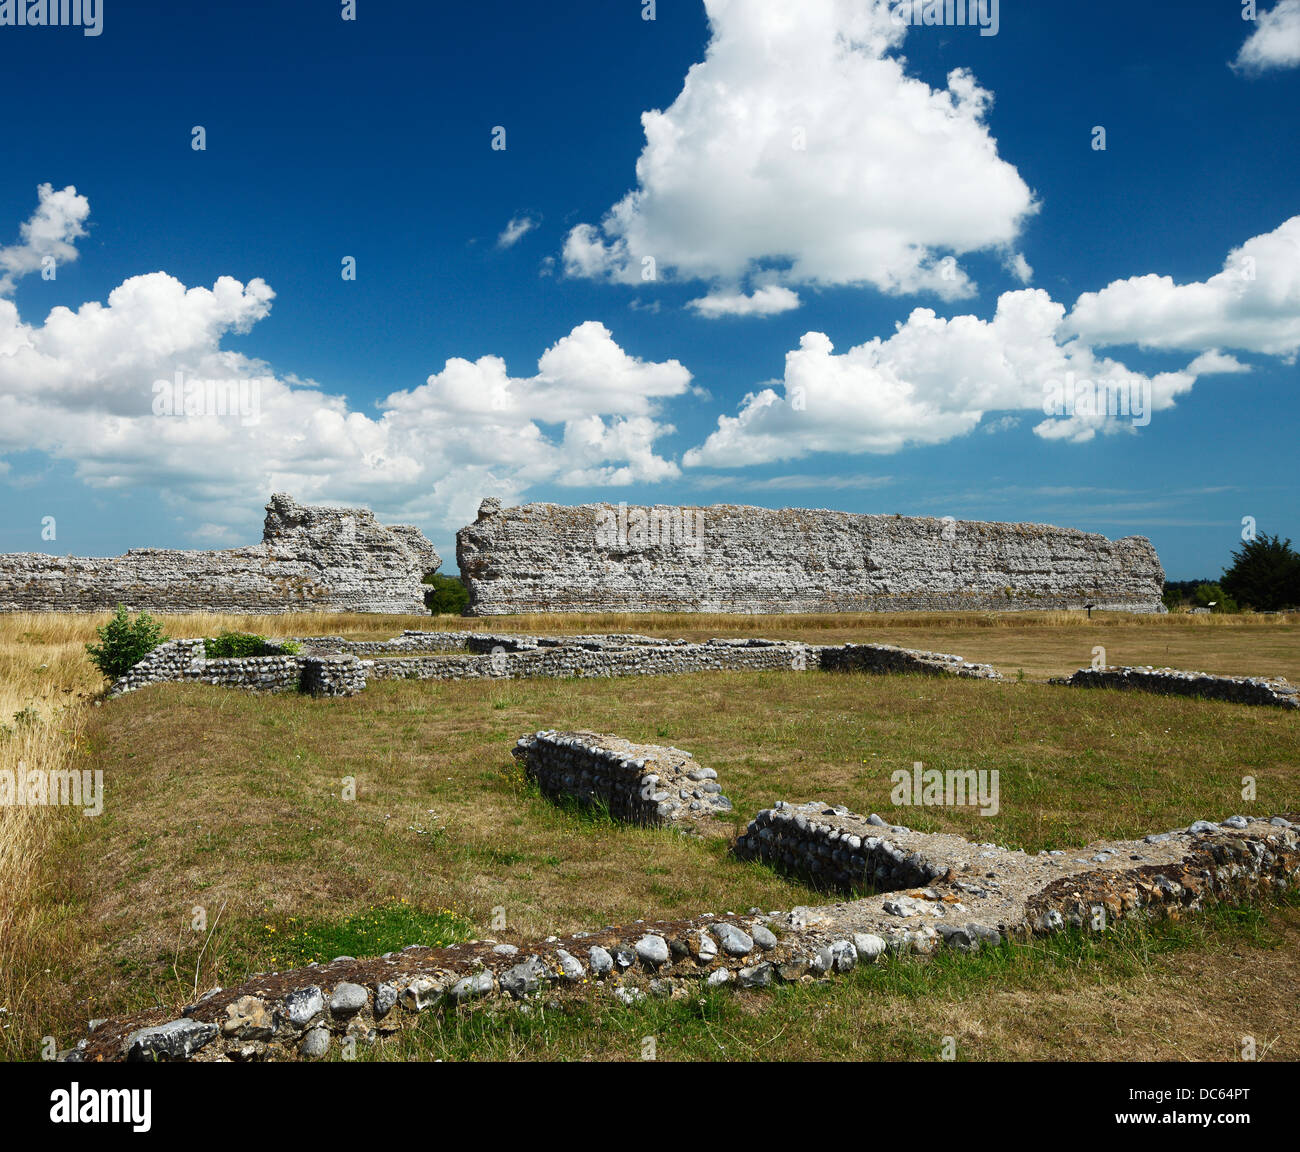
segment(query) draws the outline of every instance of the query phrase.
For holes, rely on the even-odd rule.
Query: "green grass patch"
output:
[[[294,917],[285,918],[278,923],[267,923],[262,928],[264,945],[272,950],[271,960],[282,970],[331,960],[342,954],[359,958],[378,956],[411,945],[442,947],[473,938],[474,926],[452,910],[422,911],[403,901],[387,905],[378,906],[342,919],[301,921]]]

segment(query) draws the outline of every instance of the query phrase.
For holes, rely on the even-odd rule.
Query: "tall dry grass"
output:
[[[93,624],[68,616],[0,615],[0,772],[16,775],[25,771],[59,772],[70,768],[80,736],[86,703],[103,681],[85,656],[85,636],[93,636]],[[39,921],[45,916],[34,897],[42,886],[56,881],[46,872],[46,857],[59,821],[68,814],[56,809],[0,805],[0,1004],[0,1049],[9,1059],[20,1054],[32,1059],[31,1040],[17,1025],[23,1001],[42,984],[47,964],[44,947],[50,938]]]

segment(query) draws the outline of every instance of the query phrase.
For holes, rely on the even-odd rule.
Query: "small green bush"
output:
[[[294,641],[273,641],[257,634],[225,631],[215,638],[206,638],[204,642],[205,656],[209,659],[254,657],[297,654],[302,646]]]
[[[93,663],[110,682],[116,680],[167,639],[159,622],[144,611],[132,622],[125,607],[119,604],[111,621],[95,631],[100,642],[96,645],[86,644],[86,650]]]

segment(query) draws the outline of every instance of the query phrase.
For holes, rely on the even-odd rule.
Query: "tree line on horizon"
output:
[[[1165,581],[1163,603],[1172,611],[1194,608],[1207,608],[1213,612],[1238,612],[1244,610],[1271,612],[1300,607],[1300,556],[1291,546],[1291,540],[1265,534],[1246,542],[1232,553],[1233,563],[1218,580]]]

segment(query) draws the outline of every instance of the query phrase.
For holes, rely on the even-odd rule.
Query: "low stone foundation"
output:
[[[1067,679],[1051,682],[1079,687],[1099,687],[1218,699],[1243,704],[1300,708],[1300,689],[1279,677],[1231,677],[1167,668],[1121,666],[1113,667],[1080,669]]]
[[[1263,819],[1234,816],[1220,824],[1204,822],[1137,841],[1104,841],[1071,851],[1028,855],[959,839],[890,830],[891,844],[909,847],[932,878],[927,886],[848,902],[741,916],[704,914],[688,920],[643,922],[517,944],[482,940],[440,949],[411,947],[373,959],[340,958],[328,964],[259,976],[232,990],[215,989],[174,1019],[156,1009],[104,1023],[59,1058],[74,1061],[157,1060],[239,1061],[325,1057],[342,1045],[369,1043],[415,1022],[423,1012],[449,1012],[482,1000],[523,1000],[567,986],[633,1004],[649,996],[699,996],[701,989],[723,985],[745,988],[826,979],[888,954],[929,953],[943,946],[968,951],[1074,927],[1103,931],[1125,918],[1181,915],[1215,900],[1246,901],[1291,887],[1300,876],[1300,826],[1283,817]],[[852,814],[833,808],[821,812],[828,827],[842,827]]]
[[[308,694],[320,696],[348,696],[357,694],[367,686],[362,662],[355,656],[349,655],[330,656],[304,656],[300,662],[301,669],[298,685],[299,690]]]
[[[201,639],[173,640],[161,645],[110,687],[110,698],[155,683],[186,680],[266,691],[301,689],[325,695],[352,695],[365,689],[368,680],[399,679],[440,681],[545,677],[595,678],[745,670],[858,672],[872,674],[920,674],[1001,681],[1002,677],[991,665],[967,662],[961,656],[878,644],[819,645],[755,638],[716,638],[703,642],[668,640],[638,635],[546,636],[409,630],[388,641],[348,641],[338,637],[294,638],[302,654],[207,660]],[[1113,667],[1081,669],[1068,678],[1050,682],[1079,687],[1105,687],[1220,699],[1245,704],[1300,708],[1300,690],[1281,678],[1227,677],[1165,668]],[[343,656],[352,663],[332,665],[329,674],[305,662]]]
[[[160,645],[111,686],[107,695],[111,698],[158,683],[186,681],[261,691],[301,691],[319,695],[339,696],[355,694],[366,687],[364,662],[352,655],[282,653],[264,656],[208,659],[205,653],[205,641],[200,638],[172,640]]]
[[[874,813],[866,819],[843,808],[813,801],[796,808],[784,802],[759,812],[735,844],[734,851],[740,858],[760,860],[817,888],[834,888],[850,892],[870,888],[884,892],[927,884],[947,871],[952,853],[968,843],[960,838],[919,834],[901,826],[892,826]]]
[[[534,636],[484,633],[408,631],[389,641],[353,642],[337,637],[295,638],[302,655],[206,660],[202,639],[171,640],[157,648],[110,688],[111,697],[155,683],[191,680],[264,690],[299,688],[307,660],[340,655],[356,662],[345,675],[335,675],[336,696],[362,691],[369,679],[456,680],[484,678],[575,677],[581,678],[677,674],[706,671],[765,670],[802,672],[821,668],[878,673],[922,672],[928,674],[1000,679],[993,667],[965,662],[960,656],[915,651],[884,645],[818,645],[753,638],[715,638],[706,642],[672,641],[637,635],[583,636]],[[310,684],[319,684],[318,670],[309,675]]]
[[[960,656],[907,649],[886,645],[848,643],[838,647],[825,647],[820,650],[820,667],[834,671],[865,671],[879,673],[903,673],[912,672],[936,675],[954,675],[967,678],[1002,679],[991,665],[965,662]]]
[[[547,796],[568,797],[584,804],[604,804],[616,820],[647,826],[691,824],[733,809],[729,800],[722,794],[715,770],[699,765],[687,752],[671,747],[632,743],[619,737],[588,732],[560,732],[552,730],[522,737],[511,753]]]

